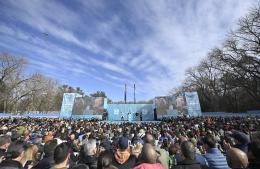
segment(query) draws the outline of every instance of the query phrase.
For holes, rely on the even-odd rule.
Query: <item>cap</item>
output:
[[[128,144],[128,139],[125,137],[120,137],[118,141],[118,145],[120,149],[124,150],[128,148],[129,144],[128,146],[129,142]]]
[[[234,132],[233,130],[233,134],[231,136],[242,144],[248,144],[250,141],[249,137],[245,134],[246,133],[240,132],[235,130]]]

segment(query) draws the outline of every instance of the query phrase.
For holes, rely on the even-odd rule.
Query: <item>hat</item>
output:
[[[144,142],[140,137],[136,137],[138,138],[134,138],[132,141],[132,144],[139,144],[137,143],[141,144],[144,144]]]
[[[129,145],[128,144],[128,139],[125,137],[120,137],[118,141],[118,147],[123,150],[127,149]]]
[[[100,145],[100,147],[102,147],[106,150],[110,150],[112,147],[111,142],[107,140],[107,141],[102,142]]]
[[[235,130],[234,132],[233,130],[233,134],[231,136],[242,144],[248,144],[250,141],[249,137],[245,134],[246,133],[240,132]]]

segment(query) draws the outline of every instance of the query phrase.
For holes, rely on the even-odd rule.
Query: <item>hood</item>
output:
[[[115,154],[115,158],[118,163],[121,164],[125,163],[129,158],[130,156],[130,154],[127,150],[123,151],[117,150]]]

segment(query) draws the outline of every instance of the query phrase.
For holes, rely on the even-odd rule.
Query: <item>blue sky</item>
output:
[[[221,46],[229,31],[236,28],[236,24],[239,18],[247,13],[250,8],[255,6],[259,1],[251,0],[124,0],[39,0],[2,0],[0,4],[0,51],[26,57],[29,63],[26,72],[40,72],[52,78],[59,80],[61,84],[67,84],[75,87],[79,86],[88,94],[100,90],[105,91],[109,97],[116,101],[123,100],[124,83],[128,84],[128,100],[133,100],[133,84],[136,83],[137,93],[137,100],[143,100],[168,94],[171,89],[180,85],[184,78],[186,69],[197,64],[207,53],[211,48]]]

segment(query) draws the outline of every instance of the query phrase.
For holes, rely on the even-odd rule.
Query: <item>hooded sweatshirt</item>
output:
[[[129,169],[133,167],[136,163],[137,160],[135,156],[131,155],[130,154],[128,150],[127,149],[125,150],[118,150],[116,151],[113,159],[112,164],[119,169]]]

